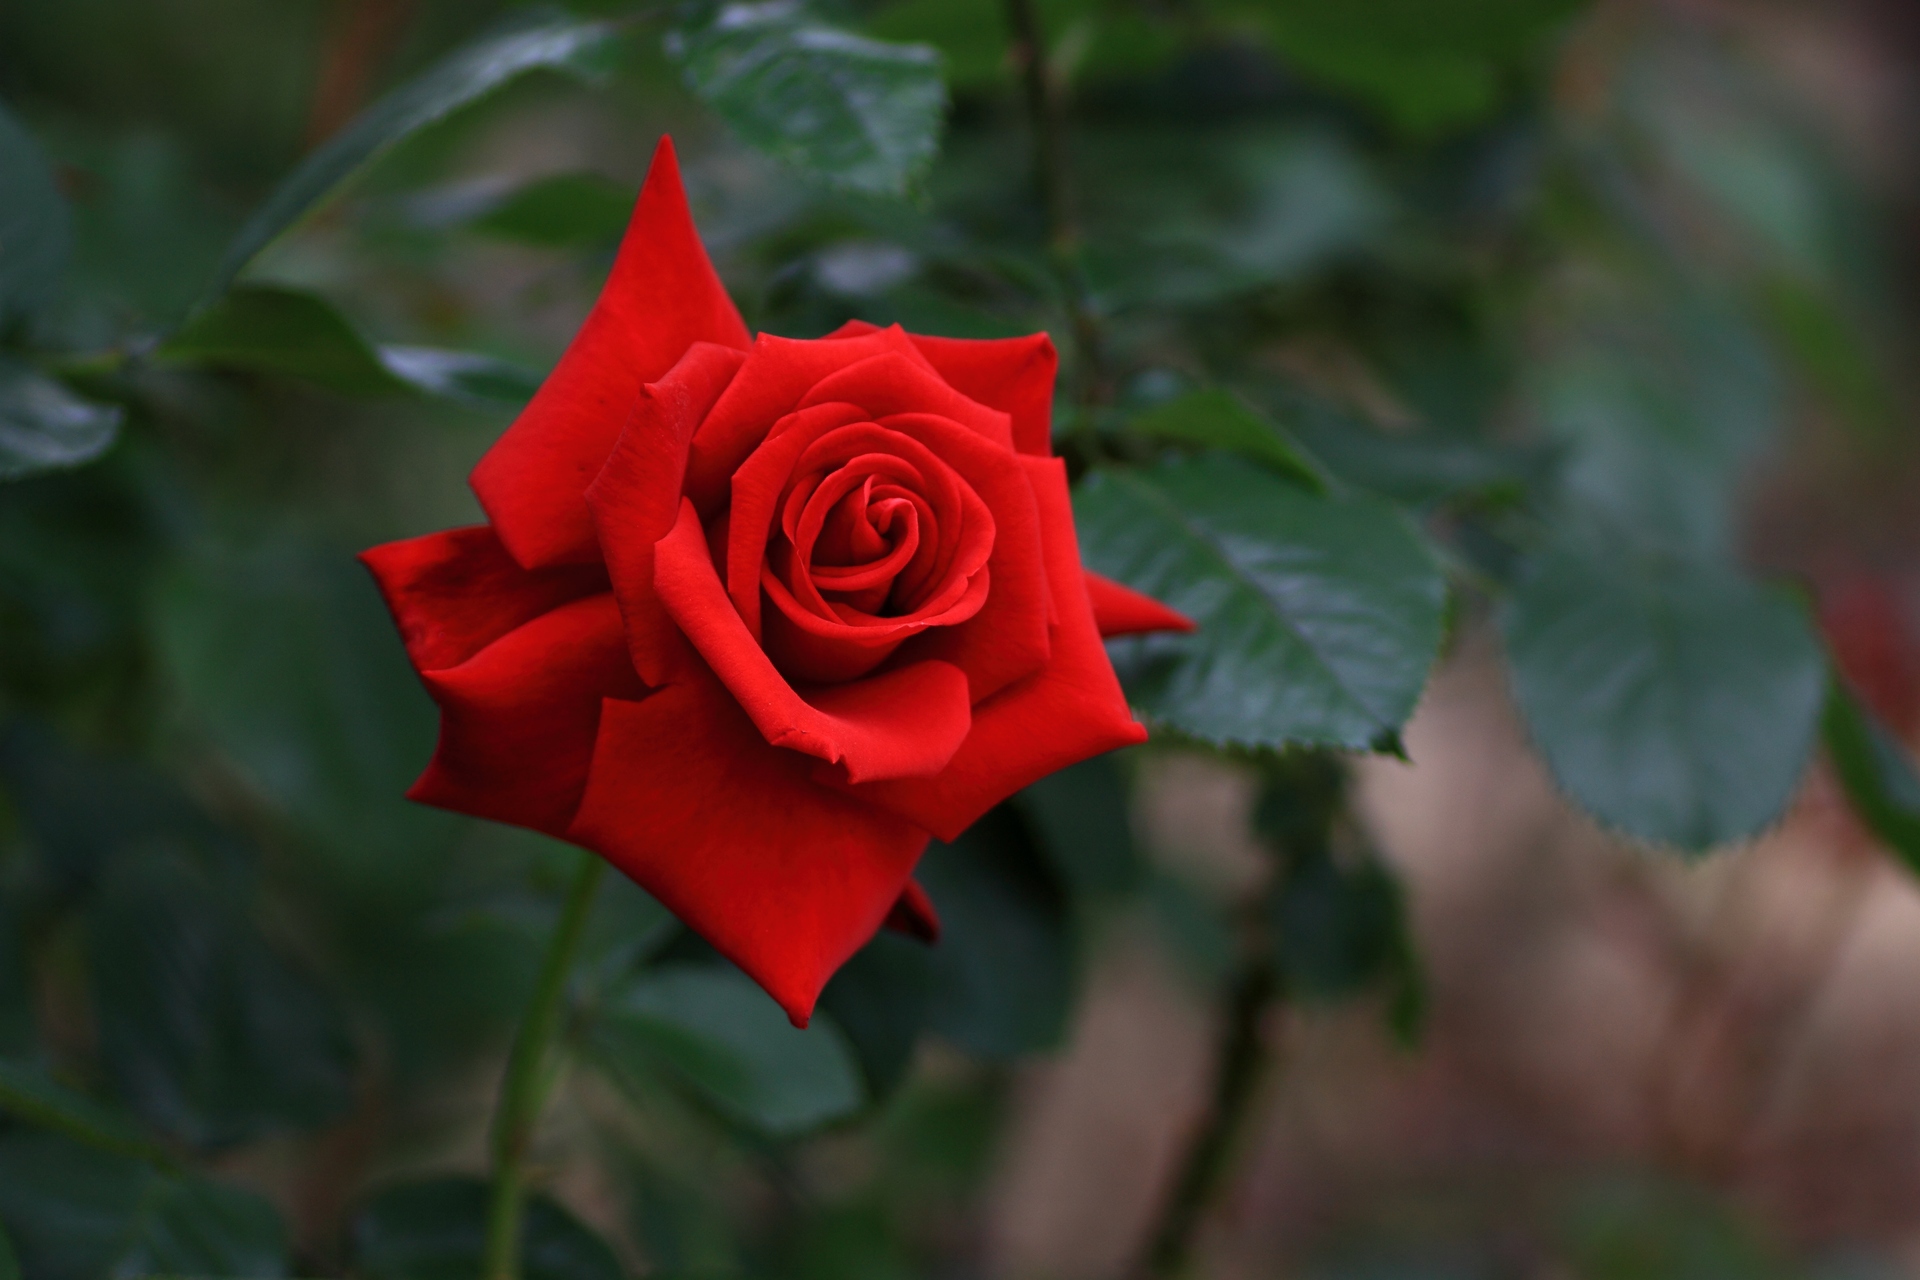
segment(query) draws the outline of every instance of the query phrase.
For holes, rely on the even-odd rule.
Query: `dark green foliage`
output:
[[[668,39],[668,51],[682,64],[688,85],[713,106],[747,142],[838,185],[861,191],[899,194],[924,173],[936,153],[946,98],[937,53],[927,46],[884,43],[827,25],[814,18],[798,0],[737,0],[713,5],[706,19],[676,31]]]
[[[393,394],[407,387],[381,361],[378,355],[326,301],[312,294],[278,287],[246,286],[229,291],[208,308],[199,312],[158,350],[156,358],[168,364],[189,364],[298,378],[328,390],[350,395]]]
[[[1010,806],[1002,806],[985,816],[951,845],[934,844],[923,859],[918,876],[940,915],[943,937],[933,953],[929,1027],[958,1047],[986,1059],[1004,1059],[1057,1045],[1069,1010],[1071,978],[1064,900],[1024,825]]]
[[[1824,660],[1800,604],[1785,593],[1764,589],[1731,572],[1567,545],[1546,554],[1519,584],[1501,616],[1515,692],[1531,732],[1561,785],[1601,821],[1647,841],[1695,852],[1750,835],[1778,817],[1799,779],[1816,734],[1827,680]]]
[[[469,224],[474,231],[498,238],[554,249],[605,247],[616,242],[626,226],[635,204],[635,191],[593,173],[569,173],[543,178],[513,191]]]
[[[661,965],[606,996],[597,1004],[587,1035],[592,1056],[620,1076],[658,1064],[670,1068],[679,1081],[728,1118],[772,1135],[792,1135],[849,1115],[866,1101],[858,1062],[828,1017],[806,1031],[796,1029],[769,996],[736,970],[718,965]]]
[[[376,1193],[355,1217],[350,1231],[354,1272],[371,1280],[471,1280],[480,1266],[485,1230],[488,1184],[479,1178],[446,1178],[391,1186]],[[528,1204],[522,1243],[521,1263],[526,1280],[620,1280],[626,1273],[614,1251],[590,1229],[546,1196],[534,1196]]]
[[[54,1135],[17,1133],[0,1136],[0,1220],[13,1238],[25,1276],[55,1280],[77,1280],[106,1275],[184,1275],[281,1277],[290,1273],[286,1230],[270,1204],[253,1194],[206,1179],[162,1172],[140,1161],[91,1150]]]
[[[447,56],[428,71],[376,103],[308,157],[274,191],[247,222],[225,252],[207,297],[217,299],[262,250],[321,206],[355,175],[412,135],[529,71],[543,68],[577,72],[596,70],[614,31],[606,24],[548,16],[511,24]]]
[[[1142,471],[1103,471],[1083,486],[1076,507],[1087,564],[1169,604],[1198,622],[1199,634],[1131,641],[1122,646],[1133,695],[1154,720],[1210,742],[1254,745],[1309,744],[1365,749],[1392,735],[1411,712],[1438,650],[1446,583],[1406,518],[1387,505],[1369,498],[1317,495],[1225,457],[1210,456]]]
[[[71,247],[70,214],[41,151],[25,128],[4,106],[0,106],[0,221],[0,333],[49,301],[66,267]]]
[[[115,442],[123,418],[119,409],[85,400],[57,381],[0,354],[0,481],[14,480],[45,471],[81,465],[99,458]]]

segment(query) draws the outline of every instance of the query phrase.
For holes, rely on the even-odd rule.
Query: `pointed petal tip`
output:
[[[1085,577],[1096,624],[1102,639],[1161,631],[1190,633],[1198,629],[1191,619],[1151,597],[1091,571],[1086,571]]]

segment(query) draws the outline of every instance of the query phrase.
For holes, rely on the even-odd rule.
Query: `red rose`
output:
[[[931,834],[948,840],[1020,787],[1078,760],[1141,740],[1103,648],[1100,635],[1190,625],[1160,605],[1081,569],[1063,465],[1049,454],[1049,411],[1057,357],[1046,335],[986,342],[923,337],[855,322],[824,340],[750,339],[692,226],[670,141],[662,140],[607,287],[552,376],[471,476],[490,523],[389,544],[364,553],[442,719],[438,751],[409,796],[425,803],[539,830],[603,854],[753,977],[803,1026],[825,981],[888,919],[930,935],[936,923],[910,875]]]

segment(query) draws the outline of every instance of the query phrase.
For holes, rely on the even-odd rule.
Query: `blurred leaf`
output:
[[[1141,470],[1106,470],[1089,477],[1076,496],[1077,521],[1088,566],[1159,599],[1198,622],[1198,634],[1116,642],[1112,647],[1137,706],[1163,723],[1210,742],[1273,746],[1293,742],[1365,750],[1389,739],[1410,714],[1440,645],[1446,586],[1431,556],[1407,521],[1391,506],[1370,498],[1319,496],[1223,456],[1212,455]]]
[[[1579,9],[1582,0],[1375,0],[1363,5],[1326,5],[1307,0],[1256,0],[1216,6],[1257,27],[1290,65],[1309,78],[1366,100],[1402,129],[1419,135],[1459,127],[1486,115],[1497,104],[1502,70]]]
[[[1581,1280],[1779,1280],[1809,1274],[1780,1255],[1757,1221],[1750,1221],[1733,1206],[1703,1189],[1651,1178],[1612,1177],[1577,1188],[1563,1213],[1560,1233],[1569,1264]]]
[[[1777,434],[1783,419],[1783,383],[1769,352],[1738,314],[1705,303],[1644,299],[1636,307],[1618,303],[1581,319],[1586,335],[1534,372],[1534,390],[1547,431],[1561,449],[1561,481],[1574,517],[1625,547],[1711,562],[1731,559],[1736,535],[1735,511],[1748,465]]]
[[[1350,866],[1341,865],[1324,853],[1290,860],[1270,899],[1270,916],[1274,930],[1276,959],[1291,991],[1311,1000],[1337,1000],[1381,984],[1388,988],[1393,1029],[1403,1044],[1416,1038],[1424,1007],[1423,978],[1410,940],[1402,887],[1389,869],[1372,859]]]
[[[11,1238],[4,1230],[0,1230],[0,1280],[23,1280],[17,1254],[12,1244]]]
[[[481,1272],[490,1186],[479,1178],[451,1177],[390,1187],[376,1194],[354,1219],[351,1230],[353,1273],[368,1280],[470,1280]],[[533,1194],[526,1203],[522,1232],[521,1273],[525,1280],[622,1280],[625,1272],[612,1248],[550,1197]]]
[[[92,1150],[47,1133],[0,1135],[0,1220],[13,1237],[24,1273],[38,1280],[93,1280],[101,1276],[191,1275],[271,1278],[289,1274],[286,1231],[273,1207],[255,1195],[203,1179],[158,1172],[142,1162]]]
[[[858,1063],[831,1019],[818,1017],[807,1031],[794,1028],[774,1001],[741,973],[721,966],[672,964],[645,973],[630,986],[606,999],[597,1009],[590,1035],[595,1056],[621,1073],[652,1060],[666,1063],[685,1084],[730,1118],[774,1136],[791,1136],[854,1113],[865,1101]]]
[[[353,1057],[344,1026],[322,990],[270,948],[225,888],[174,857],[127,858],[113,867],[88,915],[90,971],[104,1063],[119,1092],[151,1123],[199,1147],[220,1147],[281,1129],[315,1126],[343,1112],[352,1099]]]
[[[157,360],[173,364],[198,365],[299,378],[333,391],[349,395],[382,395],[403,392],[413,385],[397,376],[333,306],[314,294],[273,286],[244,286],[233,289],[196,315],[154,353]]]
[[[1920,875],[1920,779],[1910,755],[1898,739],[1835,678],[1829,689],[1822,725],[1824,741],[1833,764],[1857,816],[1912,869]]]
[[[1225,449],[1263,463],[1282,476],[1318,494],[1326,489],[1323,471],[1281,429],[1264,418],[1233,393],[1221,387],[1193,391],[1134,416],[1127,424],[1131,430],[1149,438],[1187,445]]]
[[[77,1142],[107,1152],[165,1165],[171,1163],[169,1156],[131,1122],[90,1099],[55,1082],[37,1068],[26,1064],[0,1060],[0,1109],[30,1124],[58,1132]]]
[[[931,844],[916,874],[935,906],[942,923],[942,937],[932,951],[931,1029],[978,1058],[1002,1061],[1056,1046],[1063,1034],[1070,1006],[1072,973],[1065,904],[1020,818],[1004,805],[990,812],[951,844]]]
[[[1112,756],[1097,756],[1043,778],[1016,795],[1014,802],[1039,837],[1040,846],[1063,881],[1077,893],[1089,895],[1121,894],[1135,887],[1141,870],[1130,823],[1129,799],[1125,781]]]
[[[90,462],[104,453],[118,437],[123,412],[117,407],[98,404],[77,396],[60,383],[27,366],[0,356],[0,482]]]
[[[844,1030],[860,1063],[871,1097],[885,1099],[904,1079],[920,1036],[930,1018],[934,978],[934,957],[927,944],[882,930],[835,973],[822,993],[820,1007]]]
[[[1731,571],[1637,558],[1610,547],[1602,553],[1564,543],[1547,551],[1518,584],[1501,615],[1516,696],[1537,744],[1564,790],[1605,824],[1645,840],[1694,852],[1753,835],[1779,816],[1799,783],[1818,725],[1826,679],[1825,661],[1800,605],[1779,591],[1762,588]]]
[[[751,145],[840,186],[876,193],[901,193],[929,166],[937,150],[946,98],[938,53],[928,46],[887,44],[819,23],[798,0],[766,0],[760,3],[719,4],[704,21],[669,34],[667,50],[684,68],[687,83]]]
[[[431,395],[482,403],[523,404],[530,399],[541,383],[541,376],[522,367],[476,353],[423,347],[385,346],[378,349],[377,357],[387,372],[416,389]]]
[[[1326,415],[1308,415],[1294,425],[1293,434],[1318,462],[1344,482],[1407,504],[1430,504],[1470,495],[1486,500],[1519,499],[1548,474],[1550,454],[1546,448],[1484,441],[1434,432],[1391,435],[1351,421],[1341,421]]]
[[[210,302],[224,292],[262,250],[321,206],[346,182],[403,140],[529,71],[542,68],[592,75],[618,28],[613,24],[539,14],[492,32],[442,59],[426,72],[382,98],[307,157],[252,216],[228,248],[205,297]]]
[[[55,292],[70,255],[72,235],[68,208],[55,183],[53,174],[34,139],[5,107],[0,105],[0,332],[16,317],[28,315],[45,305]],[[5,444],[0,444],[0,458],[4,457]]]
[[[597,247],[618,241],[634,209],[636,192],[597,174],[584,172],[560,174],[542,178],[512,192],[468,225],[472,230],[505,240],[556,249]]]
[[[232,768],[327,857],[326,871],[344,876],[355,892],[373,894],[410,881],[456,830],[454,818],[404,801],[404,791],[433,752],[436,717],[407,660],[376,589],[347,550],[283,540],[233,547],[197,547],[159,587],[153,633],[181,714],[216,745]]]

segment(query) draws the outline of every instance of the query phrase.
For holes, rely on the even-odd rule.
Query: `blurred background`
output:
[[[0,1049],[136,1116],[194,1169],[192,1184],[14,1120],[0,1121],[0,1215],[29,1274],[465,1275],[490,1105],[572,856],[541,838],[407,805],[400,796],[432,750],[435,717],[353,552],[480,517],[464,477],[589,308],[658,136],[675,136],[701,230],[751,328],[811,338],[854,316],[952,336],[1053,332],[1064,351],[1062,449],[1082,460],[1111,425],[1216,380],[1282,420],[1334,471],[1417,509],[1458,553],[1450,642],[1396,758],[1352,761],[1353,843],[1376,851],[1374,889],[1303,911],[1380,911],[1301,963],[1321,976],[1264,1016],[1252,1107],[1196,1233],[1197,1274],[1222,1277],[1875,1277],[1920,1274],[1920,893],[1812,765],[1787,818],[1751,845],[1687,861],[1618,841],[1562,801],[1514,712],[1480,580],[1501,571],[1487,513],[1572,447],[1583,483],[1805,588],[1853,689],[1910,743],[1920,739],[1920,459],[1913,430],[1920,10],[1904,0],[1379,0],[1335,6],[1199,0],[1040,0],[1035,13],[1061,131],[1036,143],[1021,43],[1000,0],[852,0],[818,9],[839,27],[940,48],[950,102],[940,154],[902,196],[838,187],[750,145],[693,91],[652,10],[595,79],[533,74],[411,138],[253,265],[249,279],[325,300],[347,369],[123,364],[194,305],[248,212],[308,152],[386,92],[507,14],[491,0],[6,0],[0,7],[0,98],[39,142],[75,215],[72,266],[29,339],[126,411],[119,440],[96,464],[0,487]],[[1092,1280],[1136,1274],[1210,1095],[1237,920],[1264,877],[1261,762],[1161,741],[1023,795],[989,856],[936,848],[925,876],[950,932],[934,952],[884,937],[837,983],[805,1044],[635,888],[601,902],[576,1010],[585,1066],[565,1075],[539,1139],[532,1275]],[[489,384],[437,397],[355,383],[367,345],[470,351]],[[901,972],[915,974],[910,1017],[874,1018]],[[1067,187],[1050,221],[1035,151]],[[1648,438],[1664,449],[1654,470],[1614,463]],[[228,1226],[181,1228],[194,1196]]]

